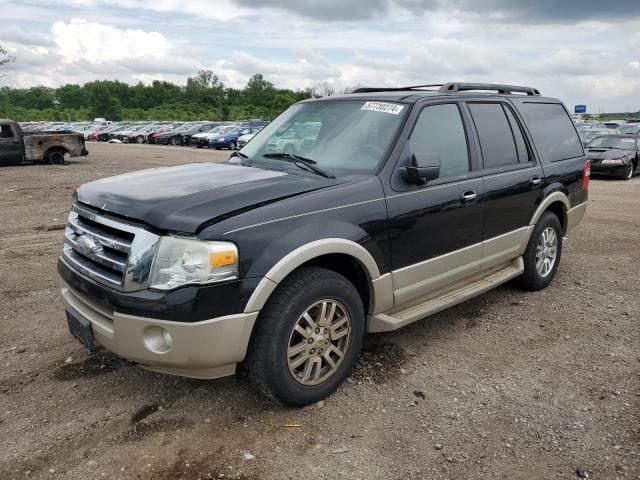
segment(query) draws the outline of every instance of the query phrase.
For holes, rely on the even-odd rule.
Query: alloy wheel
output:
[[[290,335],[287,353],[287,362],[290,374],[300,384],[309,386],[323,383],[337,371],[345,358],[351,342],[352,330],[352,322],[347,310],[339,301],[332,299],[324,299],[315,303],[305,310],[296,322]]]
[[[542,233],[538,241],[536,252],[536,269],[539,275],[544,278],[548,276],[554,267],[556,261],[558,249],[558,237],[555,229],[551,227],[547,227]]]

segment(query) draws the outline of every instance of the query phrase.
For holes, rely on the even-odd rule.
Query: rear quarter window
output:
[[[553,162],[583,156],[582,144],[566,111],[561,104],[539,103],[524,103],[520,108],[538,150],[547,162]]]

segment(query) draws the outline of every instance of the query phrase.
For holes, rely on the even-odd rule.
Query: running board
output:
[[[367,332],[383,332],[396,330],[409,324],[467,300],[494,288],[522,274],[524,270],[523,257],[518,257],[497,269],[493,269],[478,276],[474,276],[446,287],[434,296],[431,294],[426,300],[418,299],[406,305],[388,312],[369,316]]]

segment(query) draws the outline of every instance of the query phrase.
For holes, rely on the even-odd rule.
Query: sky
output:
[[[338,91],[355,86],[401,86],[459,81],[504,83],[537,87],[545,95],[561,98],[571,110],[575,104],[586,104],[589,112],[640,111],[640,0],[63,0],[0,0],[0,42],[17,60],[0,75],[0,86],[28,87],[40,85],[51,86],[101,79],[116,79],[130,83],[160,79],[182,84],[200,69],[212,69],[227,86],[242,87],[253,73],[261,73],[278,87],[304,89],[326,82]]]

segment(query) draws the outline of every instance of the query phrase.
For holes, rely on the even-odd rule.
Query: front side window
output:
[[[469,172],[469,157],[466,137],[462,119],[457,104],[443,104],[425,107],[421,112],[409,140],[413,153],[417,155],[434,154],[439,156],[441,162],[440,173],[440,178],[463,175]]]
[[[0,128],[0,138],[11,138],[13,137],[13,133],[10,125],[1,125]]]
[[[278,154],[295,155],[311,160],[319,167],[331,171],[337,171],[371,173],[375,171],[385,155],[408,110],[406,105],[390,102],[382,102],[342,100],[338,101],[325,101],[305,102],[294,105],[262,129],[258,135],[240,151],[248,157],[247,161],[258,164],[264,164],[274,168],[283,163],[276,158]]]

